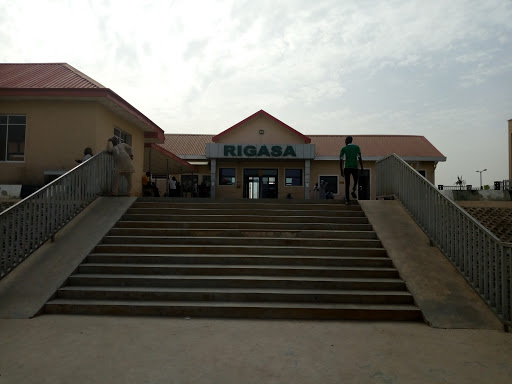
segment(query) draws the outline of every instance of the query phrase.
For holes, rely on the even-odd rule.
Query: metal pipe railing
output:
[[[6,210],[0,213],[0,279],[4,277],[49,239],[53,239],[55,234],[88,205],[100,194],[108,193],[111,188],[114,166],[113,157],[105,151],[94,156],[85,162],[80,164],[58,178]]]
[[[408,164],[395,154],[393,154],[377,162],[377,196],[394,195],[404,206],[409,212],[413,218],[429,237],[431,242],[440,249],[503,322],[508,326],[512,325],[512,286],[511,282],[512,272],[512,243],[503,242],[464,210],[439,192],[435,186],[417,172]]]

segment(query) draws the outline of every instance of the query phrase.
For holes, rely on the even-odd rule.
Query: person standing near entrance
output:
[[[108,139],[107,146],[107,151],[113,155],[115,167],[112,185],[112,195],[117,197],[118,193],[119,181],[120,176],[125,176],[127,183],[127,193],[130,195],[132,184],[132,175],[135,171],[132,163],[133,157],[132,149],[127,143],[119,143],[119,139],[115,136]]]
[[[345,147],[342,148],[340,152],[340,167],[341,175],[345,180],[345,204],[350,204],[350,198],[349,194],[350,186],[350,176],[352,175],[354,184],[352,189],[351,196],[355,199],[357,199],[356,190],[358,182],[358,163],[359,161],[361,172],[363,169],[363,165],[360,147],[352,143],[353,139],[351,135],[345,138]]]
[[[177,197],[177,181],[174,175],[169,181],[169,196],[172,197]]]

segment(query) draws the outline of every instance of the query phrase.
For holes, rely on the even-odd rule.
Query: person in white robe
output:
[[[121,176],[125,177],[127,182],[127,192],[129,197],[132,187],[132,175],[135,171],[133,164],[132,165],[133,155],[132,149],[127,143],[119,143],[119,139],[115,136],[107,140],[107,151],[113,155],[115,164],[113,181],[112,184],[112,196],[118,196],[119,182]]]

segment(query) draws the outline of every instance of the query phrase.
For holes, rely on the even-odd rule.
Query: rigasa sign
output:
[[[208,143],[206,149],[206,154],[207,158],[230,158],[285,159],[314,159],[314,144],[226,144]]]

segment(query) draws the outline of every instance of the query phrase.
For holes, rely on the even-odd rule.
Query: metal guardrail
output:
[[[388,196],[393,195],[398,198],[416,222],[429,237],[432,243],[439,248],[506,325],[512,325],[512,286],[511,282],[512,274],[512,243],[503,242],[464,210],[440,193],[435,186],[423,177],[397,155],[393,154],[377,162],[377,196]]]
[[[104,151],[84,162],[6,210],[0,213],[0,279],[4,277],[49,239],[53,239],[54,235],[96,198],[98,194],[110,192],[114,166],[113,156]]]
[[[438,188],[440,190],[444,190],[461,191],[465,191],[469,190],[470,191],[475,190],[479,190],[481,189],[471,186],[473,185],[455,186],[439,185]]]

